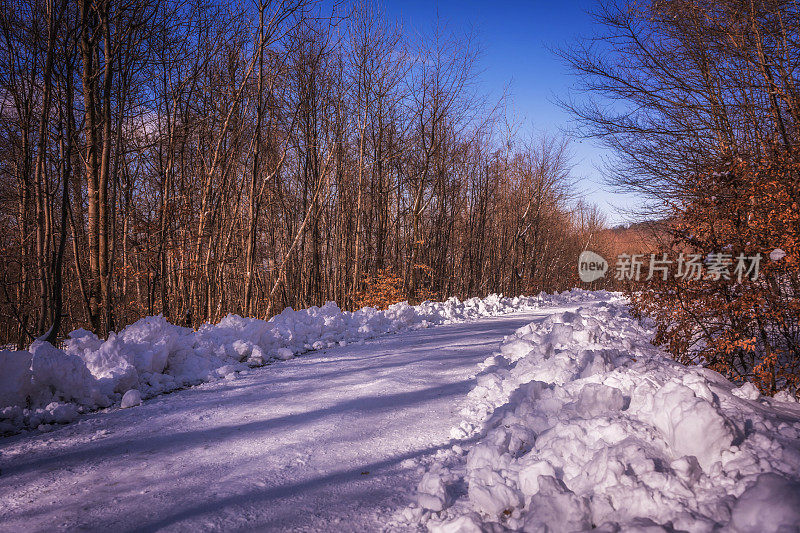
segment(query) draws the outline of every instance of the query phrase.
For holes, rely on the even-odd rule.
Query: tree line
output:
[[[493,101],[479,90],[479,49],[470,34],[461,35],[438,20],[422,33],[405,29],[369,1],[324,7],[305,0],[258,0],[247,2],[124,0],[3,0],[0,15],[0,342],[22,345],[42,336],[54,342],[74,327],[86,327],[102,335],[148,315],[161,314],[174,323],[194,327],[232,313],[266,318],[289,306],[300,308],[333,300],[349,310],[364,302],[370,286],[390,279],[397,297],[410,300],[561,289],[571,286],[576,277],[574,258],[603,224],[597,211],[572,201],[568,144],[557,136],[523,137],[506,113],[506,100]]]
[[[800,11],[796,2],[781,0],[602,0],[594,11],[598,34],[561,52],[579,77],[575,97],[562,103],[580,120],[585,135],[601,137],[616,155],[608,167],[609,178],[616,184],[649,200],[643,204],[650,217],[655,211],[665,220],[654,252],[676,259],[695,256],[700,266],[708,267],[712,257],[722,265],[722,275],[689,280],[672,277],[629,288],[636,311],[653,319],[657,328],[656,340],[683,362],[708,366],[737,382],[753,381],[768,395],[784,389],[795,395],[800,386],[800,125]],[[733,274],[738,256],[763,257],[757,276],[740,277]]]

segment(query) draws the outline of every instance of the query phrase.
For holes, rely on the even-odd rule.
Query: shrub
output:
[[[800,164],[788,153],[777,153],[753,163],[733,156],[691,177],[691,194],[685,204],[677,207],[671,242],[663,250],[675,258],[682,254],[701,254],[707,271],[701,280],[678,278],[674,274],[663,280],[658,277],[638,286],[630,295],[636,311],[653,319],[657,329],[655,342],[663,345],[681,362],[708,366],[735,381],[752,381],[767,395],[782,389],[795,393],[800,385],[800,332],[798,325],[800,314],[800,207]],[[761,254],[757,277],[736,269],[739,255],[750,257]],[[710,261],[721,258],[728,262],[728,267],[718,279],[709,274]]]

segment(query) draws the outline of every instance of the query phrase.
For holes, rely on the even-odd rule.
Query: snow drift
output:
[[[136,389],[144,399],[182,387],[228,376],[245,369],[291,358],[306,351],[351,343],[395,332],[507,313],[521,309],[536,307],[543,301],[573,300],[590,297],[588,292],[579,291],[555,296],[521,297],[509,298],[497,295],[463,301],[453,298],[443,302],[425,302],[415,307],[401,302],[382,311],[367,307],[355,312],[342,311],[334,302],[298,311],[288,308],[268,321],[229,315],[215,325],[207,324],[196,330],[173,325],[160,316],[146,317],[103,340],[83,329],[72,331],[60,350],[47,343],[36,342],[26,351],[0,351],[0,434],[14,432],[26,427],[47,429],[48,424],[70,422],[81,412],[118,404],[126,392]]]
[[[785,393],[775,398],[763,398],[750,383],[739,388],[711,370],[677,364],[648,342],[651,332],[627,314],[623,301],[605,296],[604,301],[570,312],[557,313],[523,327],[501,345],[500,351],[485,361],[462,411],[464,421],[452,431],[452,438],[466,441],[436,454],[419,484],[417,502],[398,514],[399,523],[424,524],[433,532],[524,531],[712,531],[759,532],[799,531],[800,520],[800,406]]]

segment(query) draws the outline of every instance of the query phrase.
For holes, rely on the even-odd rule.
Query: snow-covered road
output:
[[[429,455],[448,443],[450,428],[459,422],[459,402],[471,388],[476,365],[497,349],[503,338],[540,315],[572,308],[576,305],[533,312],[526,312],[386,336],[358,345],[332,348],[239,374],[238,379],[217,381],[149,400],[139,407],[92,414],[53,431],[0,439],[0,531],[102,530],[109,531],[285,530],[372,531],[381,529],[394,510],[406,504],[420,477],[414,459]]]

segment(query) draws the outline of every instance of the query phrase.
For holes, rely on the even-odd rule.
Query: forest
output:
[[[603,225],[598,209],[574,200],[569,142],[557,133],[523,135],[503,96],[493,100],[480,88],[480,49],[475,37],[439,20],[418,31],[402,27],[371,1],[329,5],[303,0],[241,2],[128,0],[4,1],[0,14],[0,174],[0,342],[23,346],[42,335],[53,343],[79,326],[104,335],[146,316],[160,314],[173,323],[195,328],[231,313],[268,318],[286,307],[303,308],[333,300],[345,310],[400,301],[565,289],[575,284],[574,259]]]
[[[575,259],[589,249],[613,261],[621,251],[675,264],[691,253],[701,269],[714,256],[728,272],[737,256],[765,257],[757,277],[732,280],[730,274],[687,280],[672,275],[638,284],[611,275],[583,288],[624,289],[635,313],[655,321],[656,338],[680,362],[705,365],[736,381],[752,381],[766,393],[800,388],[800,158],[798,148],[800,129],[800,12],[788,0],[603,0],[592,3],[593,34],[553,50],[573,76],[574,85],[557,99],[574,120],[573,130],[532,132],[515,116],[512,98],[487,92],[482,82],[480,40],[439,17],[423,28],[411,28],[390,17],[378,1],[326,2],[299,0],[224,2],[213,0],[27,0],[21,3],[4,0],[0,21],[0,343],[24,348],[36,338],[58,343],[72,329],[85,328],[102,337],[147,316],[160,315],[173,324],[196,328],[231,314],[268,319],[288,307],[300,309],[335,301],[344,310],[472,296],[534,294],[579,286]],[[625,233],[606,227],[604,213],[577,192],[571,143],[574,138],[596,138],[609,152],[603,171],[610,187],[636,195],[636,231]]]
[[[694,255],[706,270],[714,257],[722,262],[720,275],[703,274],[699,280],[668,276],[626,288],[634,309],[643,318],[653,319],[657,331],[653,342],[664,346],[678,362],[707,366],[736,382],[752,381],[767,395],[783,389],[794,395],[800,386],[800,90],[800,10],[795,2],[780,0],[661,0],[649,2],[599,1],[593,14],[599,33],[560,52],[577,76],[577,88],[563,103],[581,123],[584,135],[600,138],[616,154],[607,169],[608,181],[641,197],[640,213],[663,222],[650,244],[656,258]],[[764,257],[755,279],[741,279],[733,273],[737,256]]]

